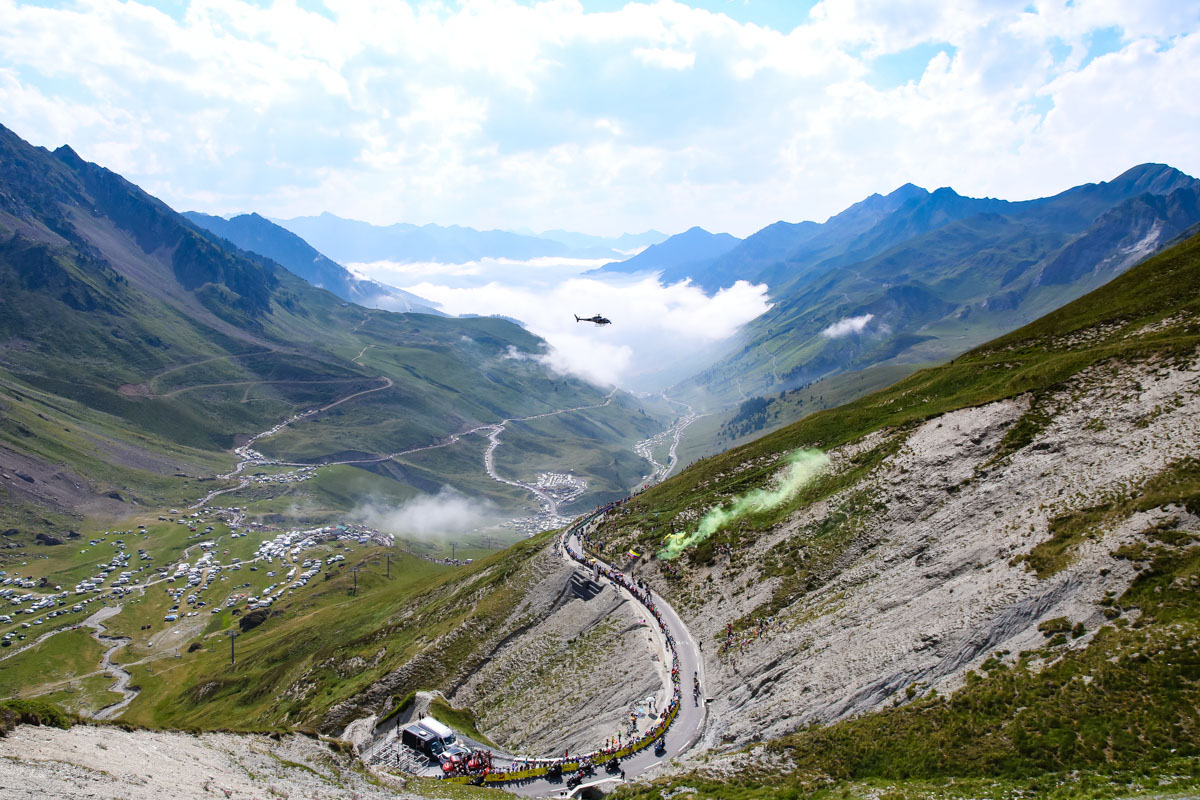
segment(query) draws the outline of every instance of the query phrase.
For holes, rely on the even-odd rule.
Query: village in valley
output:
[[[415,557],[441,565],[470,565],[472,558],[451,558],[398,543],[395,536],[361,524],[343,524],[281,530],[269,524],[245,521],[244,507],[214,507],[197,511],[174,509],[128,528],[103,530],[89,535],[75,533],[62,543],[0,550],[0,690],[24,696],[48,696],[67,707],[86,713],[102,711],[108,681],[79,670],[61,671],[36,653],[59,651],[54,638],[91,636],[106,646],[114,639],[104,632],[126,618],[120,629],[137,631],[136,644],[143,658],[178,657],[180,647],[197,636],[248,630],[315,580],[322,582],[363,568],[363,559],[386,560],[381,570],[390,573],[392,559]],[[30,650],[45,682],[28,682],[29,657],[17,657]]]

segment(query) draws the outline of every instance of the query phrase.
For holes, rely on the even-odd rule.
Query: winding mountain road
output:
[[[625,779],[637,778],[692,748],[701,737],[707,715],[703,692],[692,694],[693,675],[704,685],[703,664],[697,643],[675,610],[661,596],[633,588],[634,579],[587,553],[581,532],[611,507],[603,508],[575,520],[562,534],[557,551],[583,575],[603,574],[616,590],[648,609],[648,618],[657,620],[656,632],[660,661],[665,668],[664,680],[666,696],[677,701],[675,713],[661,736],[666,750],[660,753],[649,741],[643,741],[640,749],[622,758],[620,765]],[[508,424],[607,406],[617,393],[615,387],[602,403],[566,408],[520,418],[509,418],[451,435],[440,442],[377,457],[333,462],[348,464],[384,461],[405,454],[449,446],[467,435],[485,432],[489,443],[483,455],[484,470],[494,480],[530,491],[550,514],[558,516],[558,501],[536,485],[501,477],[495,470],[495,451],[501,445],[500,437]],[[240,457],[237,466],[222,478],[240,477],[238,486],[213,491],[190,507],[199,509],[219,495],[246,487],[250,480],[239,476],[247,466],[269,462],[251,446],[296,422],[363,395],[392,387],[391,379],[381,376],[384,385],[355,393],[293,417],[249,439],[234,451]],[[663,397],[687,410],[671,428],[634,448],[655,467],[646,484],[655,483],[666,477],[678,463],[677,450],[683,430],[700,417],[690,406]],[[123,700],[96,713],[97,718],[111,718],[125,708],[137,694],[127,688],[129,673],[111,663],[110,655],[128,640],[109,640],[114,644],[105,654],[102,668],[117,678],[113,689],[125,695]],[[516,782],[501,782],[508,791],[527,796],[563,795],[565,776],[554,779],[543,775]],[[649,455],[653,447],[665,443],[668,436],[672,439],[666,464],[660,464]],[[597,772],[583,786],[616,782],[623,779]],[[517,768],[508,757],[497,757],[496,768],[511,772]],[[97,629],[93,635],[100,639],[103,628],[97,614],[87,622]],[[542,763],[560,762],[570,766],[575,759],[541,759]],[[678,694],[671,671],[673,667],[678,673]],[[361,358],[369,347],[365,346],[356,358]],[[606,758],[598,751],[590,756]]]
[[[677,712],[662,737],[666,750],[661,753],[647,740],[639,750],[619,760],[624,779],[600,769],[578,788],[599,784],[614,784],[646,775],[660,765],[689,751],[700,740],[706,720],[706,705],[703,692],[693,697],[691,676],[698,676],[701,689],[704,685],[703,664],[698,646],[677,612],[660,596],[653,593],[643,594],[629,588],[636,578],[624,575],[620,570],[588,554],[584,546],[582,531],[604,513],[600,510],[579,519],[563,532],[556,550],[577,570],[589,579],[597,572],[617,590],[634,602],[643,605],[660,624],[657,634],[661,663],[668,668],[663,680],[667,698],[674,694],[675,685],[670,674],[670,665],[674,664],[680,677]],[[603,752],[597,752],[567,759],[550,757],[537,760],[543,765],[551,763],[568,764],[567,772],[559,778],[541,775],[516,781],[506,780],[497,775],[488,780],[515,794],[533,797],[560,796],[564,794],[571,765],[581,758],[604,759]],[[497,769],[511,772],[521,768],[508,757],[497,757],[494,762]]]
[[[520,418],[507,418],[495,423],[485,424],[449,435],[443,441],[367,458],[322,462],[318,464],[274,461],[253,450],[252,445],[259,440],[276,434],[293,423],[322,412],[355,398],[392,387],[394,383],[390,378],[379,376],[385,383],[378,387],[354,393],[323,406],[295,416],[252,437],[234,451],[240,460],[233,470],[217,477],[224,479],[238,478],[239,485],[213,490],[188,508],[193,509],[202,508],[218,496],[245,488],[251,483],[248,478],[238,477],[245,467],[264,464],[279,466],[308,467],[378,463],[402,456],[450,446],[459,442],[463,437],[486,431],[489,444],[484,454],[484,469],[493,480],[524,489],[532,493],[550,513],[557,514],[557,501],[536,485],[500,477],[495,470],[494,452],[501,443],[499,438],[509,424],[534,420],[557,415],[605,407],[611,403],[617,391],[613,389],[601,403],[560,409]]]
[[[706,713],[703,692],[705,681],[702,661],[697,643],[676,611],[661,596],[651,592],[650,596],[662,619],[666,631],[674,639],[681,684],[681,700],[678,714],[665,736],[666,750],[664,756],[656,756],[652,747],[648,748],[621,762],[629,778],[639,775],[665,760],[676,757],[688,751],[699,739],[705,723]],[[580,552],[585,552],[580,536],[581,526],[572,526],[563,536],[565,544]],[[693,675],[699,675],[702,692],[699,704],[693,702],[691,687]],[[619,586],[619,591],[640,602],[631,592]],[[597,559],[602,567],[615,568]],[[574,562],[581,572],[585,568]],[[668,695],[672,687],[668,684]],[[669,663],[669,658],[662,663]]]
[[[707,414],[697,414],[692,406],[681,401],[672,400],[664,392],[661,396],[666,402],[683,407],[686,411],[675,423],[672,427],[650,438],[637,443],[633,450],[641,457],[650,462],[655,469],[645,480],[642,488],[647,488],[651,485],[660,482],[670,475],[679,462],[677,452],[684,429]],[[653,456],[654,449],[662,445],[669,437],[671,441],[666,464],[660,463]]]

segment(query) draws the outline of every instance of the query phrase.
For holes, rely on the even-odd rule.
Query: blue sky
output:
[[[84,156],[120,172],[177,208],[219,213],[254,211],[278,218],[328,211],[374,222],[455,223],[484,228],[562,228],[607,234],[656,228],[673,233],[697,224],[743,236],[776,220],[823,219],[863,197],[910,181],[931,188],[948,184],[964,194],[1022,199],[1112,177],[1135,163],[1158,160],[1200,174],[1200,113],[1188,92],[1200,83],[1200,5],[1173,1],[879,0],[693,0],[441,0],[77,0],[69,2],[0,1],[0,122],[38,145],[70,144]]]

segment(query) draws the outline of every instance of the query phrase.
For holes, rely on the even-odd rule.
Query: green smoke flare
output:
[[[723,505],[715,507],[705,515],[694,532],[676,532],[665,537],[663,547],[657,554],[658,559],[668,560],[673,559],[689,547],[704,541],[725,525],[749,513],[762,512],[776,508],[787,501],[829,465],[829,458],[818,450],[797,450],[788,459],[789,467],[782,475],[775,489],[756,489],[734,500],[728,507]]]

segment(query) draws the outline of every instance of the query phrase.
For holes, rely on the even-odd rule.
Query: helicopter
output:
[[[585,321],[594,323],[598,326],[610,325],[612,321],[598,314],[597,314],[592,317],[582,318],[577,315],[575,317],[576,322],[580,322]]]

